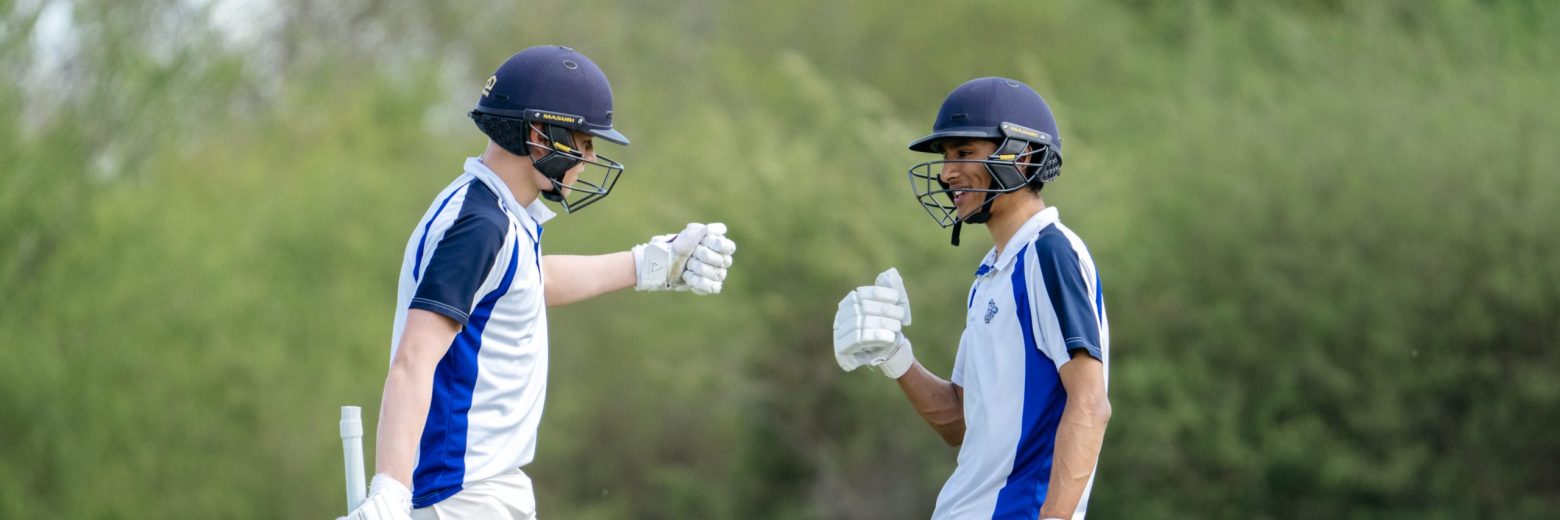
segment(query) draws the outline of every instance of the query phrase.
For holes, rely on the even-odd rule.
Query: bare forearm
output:
[[[417,446],[427,417],[432,389],[432,372],[413,369],[406,363],[393,363],[387,377],[382,398],[376,441],[376,473],[385,473],[411,488]]]
[[[1071,518],[1078,505],[1094,471],[1102,448],[1104,435],[1111,415],[1111,409],[1103,384],[1103,370],[1095,359],[1084,357],[1077,357],[1063,367],[1061,376],[1069,394],[1057,430],[1051,475],[1041,517]]]
[[[1046,518],[1051,517],[1070,518],[1077,506],[1096,466],[1101,449],[1109,413],[1107,403],[1102,414],[1097,407],[1079,405],[1069,401],[1065,408],[1058,429],[1049,486],[1041,517]]]
[[[958,386],[935,375],[927,370],[917,361],[911,367],[897,382],[914,409],[937,433],[949,446],[958,446],[962,444],[965,432],[962,393]]]
[[[408,311],[405,328],[390,365],[382,396],[376,440],[375,464],[377,473],[385,473],[411,489],[417,448],[430,406],[434,374],[438,361],[448,352],[448,347],[461,326],[448,317],[420,309],[412,309]]]
[[[570,255],[546,255],[542,257],[546,302],[548,306],[559,306],[584,300],[606,293],[630,287],[636,283],[633,253],[626,251],[608,254],[588,256]]]

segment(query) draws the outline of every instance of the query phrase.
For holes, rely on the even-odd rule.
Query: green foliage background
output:
[[[829,325],[837,297],[890,265],[900,267],[915,298],[917,355],[937,373],[950,369],[969,275],[984,250],[978,227],[959,250],[912,202],[902,171],[919,158],[902,147],[926,131],[943,94],[973,76],[1004,75],[1030,82],[1053,104],[1067,143],[1067,168],[1045,197],[1088,242],[1101,268],[1113,327],[1112,418],[1091,509],[1094,518],[1555,518],[1560,510],[1560,171],[1560,5],[1540,0],[904,2],[900,1],[436,3],[397,0],[202,2],[0,0],[0,312],[0,518],[329,518],[342,510],[336,407],[361,403],[371,429],[387,360],[396,271],[408,233],[432,197],[484,143],[464,115],[489,72],[513,51],[543,42],[574,45],[612,77],[620,126],[635,142],[617,153],[630,168],[608,201],[549,225],[549,252],[613,252],[692,220],[725,220],[740,246],[733,275],[720,297],[621,293],[552,311],[552,380],[537,462],[528,467],[547,518],[925,518],[955,459],[880,376],[840,373],[830,356]]]

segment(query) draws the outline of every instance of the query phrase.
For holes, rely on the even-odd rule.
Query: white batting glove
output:
[[[896,269],[892,268],[878,275],[875,285],[860,287],[850,293],[840,302],[834,324],[834,344],[836,360],[844,371],[851,371],[863,365],[878,367],[886,376],[896,379],[902,376],[913,363],[914,359],[911,343],[901,329],[911,324],[911,312],[907,293]]]
[[[702,224],[693,222],[677,235],[661,235],[652,237],[650,242],[633,247],[637,277],[636,291],[690,291],[702,295],[719,293],[736,249],[735,243],[725,237],[726,227],[721,223]]]
[[[403,484],[386,474],[381,473],[374,476],[371,482],[368,498],[355,510],[339,520],[410,520],[411,504],[411,493]]]

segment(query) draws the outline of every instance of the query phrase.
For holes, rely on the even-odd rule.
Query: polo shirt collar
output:
[[[1059,221],[1059,213],[1055,206],[1049,206],[1029,218],[1010,239],[1003,249],[1001,255],[997,256],[995,247],[988,253],[977,271],[975,276],[981,276],[993,270],[1001,271],[1011,264],[1018,253],[1027,244],[1034,241],[1040,232],[1048,226]]]
[[[526,212],[540,226],[557,215],[546,205],[540,196],[524,208]]]
[[[557,215],[547,207],[539,196],[529,205],[520,205],[508,187],[497,174],[489,168],[477,157],[470,157],[465,162],[464,169],[485,184],[493,191],[498,194],[506,209],[520,208],[540,226]]]

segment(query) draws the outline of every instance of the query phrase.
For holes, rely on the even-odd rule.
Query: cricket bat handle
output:
[[[345,473],[347,508],[348,514],[357,509],[366,498],[365,476],[362,441],[363,433],[360,406],[342,406],[341,411],[340,429],[345,465]]]

